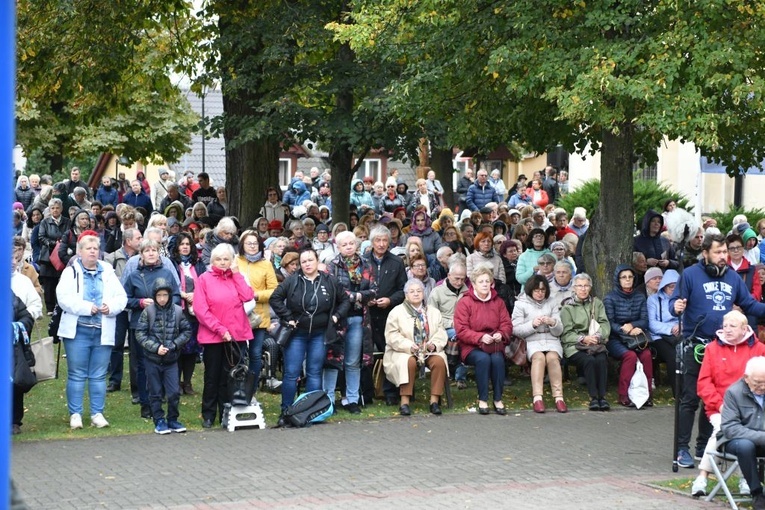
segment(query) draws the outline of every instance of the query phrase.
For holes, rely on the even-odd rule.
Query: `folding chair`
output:
[[[705,501],[712,501],[719,491],[722,489],[732,510],[738,510],[738,503],[744,502],[747,503],[751,501],[750,495],[733,494],[727,486],[727,481],[730,477],[738,469],[739,464],[736,456],[727,452],[718,450],[713,452],[705,452],[709,457],[716,480],[715,486],[705,498]],[[762,482],[765,471],[765,457],[757,456],[758,476]]]

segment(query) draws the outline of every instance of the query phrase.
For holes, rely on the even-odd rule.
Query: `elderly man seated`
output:
[[[723,437],[720,441],[721,445],[725,442],[726,452],[736,455],[741,471],[749,486],[753,500],[752,505],[755,510],[765,510],[765,498],[758,473],[757,456],[765,456],[765,364],[765,356],[755,356],[747,362],[743,378],[731,385],[725,393],[721,417],[721,429]]]

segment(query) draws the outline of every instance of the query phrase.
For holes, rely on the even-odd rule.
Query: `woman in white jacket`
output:
[[[527,356],[531,363],[531,376],[534,412],[544,413],[543,388],[545,369],[547,369],[557,412],[564,413],[568,411],[563,397],[562,382],[562,372],[560,362],[563,353],[560,339],[563,329],[557,301],[550,298],[550,287],[546,277],[534,274],[525,284],[524,292],[515,303],[512,318],[514,335],[525,339],[527,346]]]
[[[56,289],[57,300],[62,312],[58,335],[63,341],[67,356],[68,372],[66,394],[72,430],[82,428],[83,397],[87,381],[90,405],[91,424],[99,429],[109,425],[103,415],[106,392],[106,378],[115,337],[116,316],[125,308],[127,301],[126,294],[111,266],[98,260],[101,241],[95,231],[84,231],[79,237],[77,243],[77,257],[63,272]]]

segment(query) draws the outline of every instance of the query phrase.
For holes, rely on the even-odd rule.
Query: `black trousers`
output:
[[[568,358],[571,363],[583,370],[590,398],[596,398],[601,399],[605,398],[607,387],[608,365],[606,353],[591,355],[578,350],[575,354]]]
[[[656,352],[657,358],[661,361],[666,363],[668,378],[670,379],[673,396],[677,398],[676,363],[677,352],[675,343],[671,340],[663,337],[654,341],[650,345]]]
[[[678,441],[677,448],[688,450],[697,411],[699,411],[698,424],[698,432],[696,440],[696,450],[704,450],[712,431],[712,426],[709,422],[704,411],[704,407],[697,393],[697,382],[700,369],[700,364],[695,360],[693,347],[699,344],[686,341],[683,344],[683,356],[684,370],[682,376],[682,386],[680,394],[680,401],[678,418],[679,422]]]
[[[247,346],[246,342],[231,342],[227,343],[204,344],[203,358],[205,369],[201,408],[201,412],[203,420],[211,420],[214,424],[217,416],[223,419],[224,405],[230,401],[228,382],[230,369],[234,367],[239,360],[239,354],[230,354],[232,349],[242,349],[246,352]]]

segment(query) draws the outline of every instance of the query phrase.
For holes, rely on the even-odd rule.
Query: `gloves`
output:
[[[714,429],[714,430],[719,431],[721,427],[721,414],[719,413],[715,413],[715,414],[710,415],[709,420],[712,425]]]

